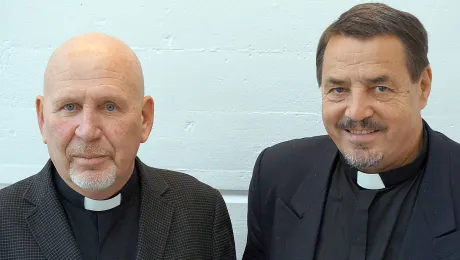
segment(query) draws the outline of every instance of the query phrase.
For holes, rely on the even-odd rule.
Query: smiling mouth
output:
[[[374,133],[380,131],[378,130],[372,129],[364,130],[360,130],[344,129],[348,132],[354,135],[365,135]]]

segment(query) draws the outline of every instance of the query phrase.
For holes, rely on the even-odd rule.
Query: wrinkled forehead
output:
[[[395,37],[377,37],[363,40],[350,37],[335,36],[329,41],[324,55],[323,72],[323,81],[332,76],[345,79],[350,77],[357,78],[366,77],[375,78],[387,75],[393,77],[404,77],[408,76],[407,64],[403,44]]]

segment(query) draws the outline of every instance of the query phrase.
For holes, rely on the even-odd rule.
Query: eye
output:
[[[343,93],[344,92],[344,88],[342,87],[339,87],[331,89],[331,92],[333,92],[337,94]]]
[[[64,107],[64,109],[68,111],[72,111],[75,110],[75,106],[76,108],[75,104],[66,104]]]
[[[108,104],[106,104],[106,110],[109,111],[113,111],[117,108],[116,107],[114,104],[110,103]]]
[[[376,89],[378,92],[385,92],[389,90],[389,88],[384,86],[377,86]]]

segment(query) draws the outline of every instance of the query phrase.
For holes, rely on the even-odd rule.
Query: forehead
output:
[[[110,87],[110,92],[123,92],[127,95],[131,95],[135,93],[138,87],[133,70],[128,61],[124,62],[118,58],[111,58],[104,55],[89,53],[78,53],[78,55],[71,53],[56,58],[52,61],[45,77],[45,94],[58,93],[68,93],[74,91],[80,91],[94,87],[94,90],[104,90],[105,87]]]
[[[379,36],[369,39],[359,39],[338,35],[334,35],[329,41],[326,48],[323,61],[323,76],[330,74],[351,74],[355,73],[358,76],[365,74],[385,73],[394,74],[408,74],[406,63],[406,58],[403,45],[397,37],[389,36]]]

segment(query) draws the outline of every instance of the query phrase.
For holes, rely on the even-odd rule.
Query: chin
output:
[[[114,184],[116,179],[116,171],[112,169],[102,171],[94,171],[90,170],[79,172],[74,172],[70,171],[70,178],[74,184],[84,190],[103,190],[108,188]]]
[[[342,153],[344,157],[348,164],[356,168],[361,169],[371,168],[379,165],[380,163],[384,158],[383,153],[376,152],[372,152],[368,150],[364,149],[359,150],[355,149],[350,149],[349,152]]]

